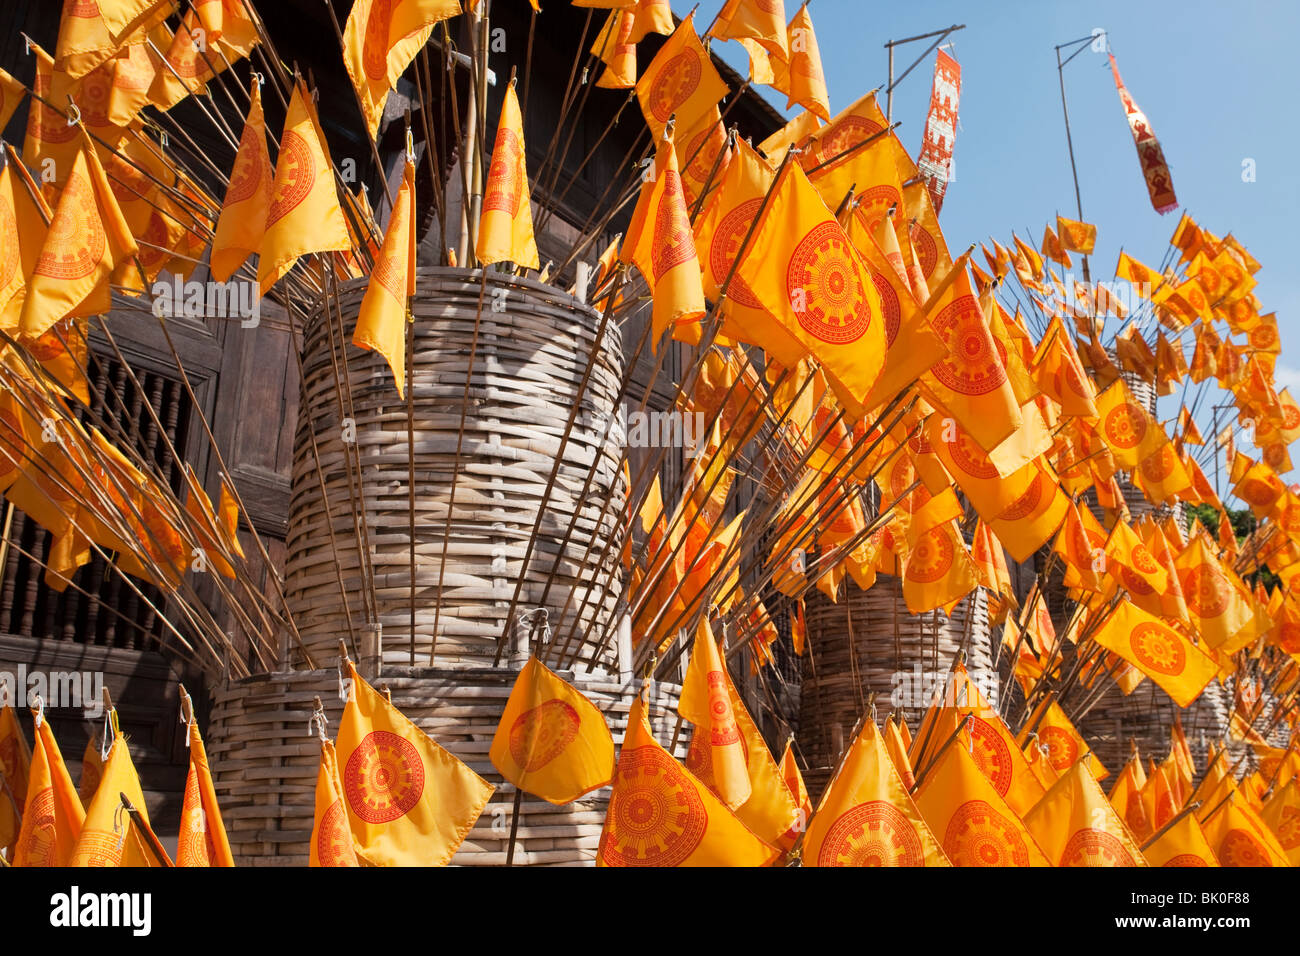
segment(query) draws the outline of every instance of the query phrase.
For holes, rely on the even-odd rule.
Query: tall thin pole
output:
[[[886,90],[886,100],[887,98],[886,110],[887,120],[892,123],[892,102],[894,83],[894,45],[891,43],[887,45],[888,53],[888,84]]]
[[[1072,135],[1065,90],[1063,67],[1069,60],[1062,61],[1060,52],[1063,46],[1068,46],[1085,42],[1093,42],[1096,37],[1091,36],[1055,47],[1058,64],[1058,75],[1070,162],[1076,196],[1076,207],[1079,220],[1083,222],[1083,217],[1080,188],[1076,162],[1072,142]],[[1085,254],[1082,258],[1082,266],[1085,283],[1090,283],[1090,272],[1088,259]],[[1077,50],[1070,58],[1077,54]]]

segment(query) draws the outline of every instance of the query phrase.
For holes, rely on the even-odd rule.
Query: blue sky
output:
[[[1066,86],[1085,218],[1098,226],[1098,246],[1092,259],[1093,279],[1111,279],[1120,247],[1146,263],[1158,266],[1182,210],[1216,234],[1234,233],[1262,264],[1257,291],[1264,310],[1277,312],[1283,347],[1277,381],[1300,396],[1300,280],[1295,269],[1300,203],[1296,81],[1286,79],[1300,25],[1300,3],[1247,0],[1229,6],[1200,0],[1072,3],[1061,0],[1008,0],[1004,2],[813,0],[810,6],[834,113],[888,79],[885,42],[964,22],[951,50],[962,65],[963,84],[954,159],[957,175],[948,190],[939,223],[954,251],[991,235],[1005,242],[1013,229],[1037,242],[1056,211],[1073,218],[1075,202],[1062,116],[1054,46],[1105,28],[1125,83],[1162,143],[1180,204],[1179,211],[1160,217],[1151,206],[1105,53],[1083,52],[1066,67]],[[898,135],[913,154],[920,145],[935,59],[932,53],[894,92],[894,119],[903,121]],[[747,61],[738,43],[721,43],[714,47],[744,75]],[[922,40],[896,50],[898,73],[929,44]],[[703,0],[696,17],[702,32],[722,4],[721,0]],[[1255,160],[1255,182],[1242,182],[1242,162]],[[785,96],[760,88],[779,109]],[[797,0],[786,0],[788,16],[797,11]],[[683,15],[691,5],[678,2],[673,5]]]

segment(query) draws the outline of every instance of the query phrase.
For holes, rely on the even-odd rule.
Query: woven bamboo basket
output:
[[[333,734],[341,714],[337,671],[332,669],[262,674],[215,688],[207,744],[224,823],[238,865],[306,866],[313,822],[315,786],[319,763],[319,743],[307,728],[315,696],[322,698]],[[383,676],[396,707],[426,732],[498,788],[451,865],[503,865],[506,859],[514,792],[494,770],[487,753],[518,669],[510,665],[497,668],[397,668]],[[515,865],[590,865],[594,862],[610,791],[605,787],[565,806],[555,806],[525,793],[522,801],[514,861]],[[560,672],[602,709],[616,740],[621,740],[637,684]],[[674,729],[677,686],[658,682],[651,692],[652,725],[659,740],[667,743]],[[685,745],[680,743],[677,756],[684,757]]]
[[[928,704],[933,678],[945,676],[956,654],[964,646],[967,652],[966,668],[982,689],[994,687],[990,632],[986,601],[982,589],[957,604],[950,619],[942,610],[914,616],[906,608],[899,578],[881,574],[872,588],[864,592],[850,580],[836,604],[817,591],[808,596],[805,609],[810,648],[803,658],[798,744],[808,765],[805,778],[811,794],[819,794],[873,692],[879,722],[892,710],[904,715],[914,729]],[[996,691],[988,694],[996,705]]]
[[[339,636],[371,627],[362,598],[371,566],[385,663],[418,665],[479,666],[492,663],[518,581],[524,579],[515,614],[537,607],[559,557],[545,602],[557,633],[565,632],[579,608],[584,664],[610,627],[621,590],[618,563],[603,552],[623,515],[625,490],[619,468],[622,436],[616,413],[623,367],[620,333],[611,323],[597,343],[598,315],[576,299],[547,285],[498,272],[440,268],[420,270],[413,306],[415,338],[413,369],[415,476],[415,635],[411,635],[410,526],[407,413],[383,356],[349,344],[366,285],[360,280],[341,287],[339,318],[323,304],[308,321],[303,353],[304,391],[295,446],[286,567],[286,592],[303,641],[318,663],[334,657]],[[611,640],[594,664],[606,674],[617,673],[616,648]],[[561,441],[574,404],[580,412],[567,442]],[[347,342],[345,365],[338,349],[340,320]],[[554,487],[545,493],[557,454],[561,459]],[[525,566],[539,509],[544,518]],[[597,357],[583,388],[590,354]]]

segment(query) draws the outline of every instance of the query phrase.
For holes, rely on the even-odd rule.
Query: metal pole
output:
[[[1063,70],[1064,64],[1061,59],[1060,46],[1056,46],[1056,52],[1063,112],[1067,137],[1067,143],[1076,196],[1077,213],[1080,221],[1083,221],[1081,195],[1074,152],[1072,142],[1072,136],[1065,91]],[[1090,271],[1087,255],[1082,257],[1082,266],[1085,283],[1090,283]],[[1086,38],[1091,41],[1092,37]]]
[[[888,54],[888,63],[889,81],[886,89],[887,107],[886,112],[888,121],[892,123],[892,100],[894,84],[894,45],[892,41],[887,44]]]

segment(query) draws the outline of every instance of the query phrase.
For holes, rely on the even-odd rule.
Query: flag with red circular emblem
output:
[[[248,257],[260,247],[271,199],[274,175],[267,146],[265,120],[261,101],[260,84],[253,83],[249,109],[212,244],[211,267],[213,278],[220,282],[226,282]]]
[[[523,122],[513,80],[507,87],[500,116],[482,207],[476,244],[476,256],[483,265],[507,261],[532,269],[540,268],[534,232],[527,181]]]
[[[1128,602],[1120,602],[1107,621],[1094,635],[1097,643],[1134,665],[1168,693],[1181,708],[1197,699],[1218,671],[1218,663],[1204,651],[1157,617]]]
[[[669,120],[675,117],[679,129],[688,130],[727,94],[728,88],[696,34],[693,11],[681,23],[660,49],[635,85],[635,92],[648,125],[656,138],[661,136]]]
[[[1286,867],[1290,865],[1284,848],[1239,791],[1231,790],[1228,797],[1215,812],[1201,822],[1205,835],[1222,867]]]
[[[883,368],[886,349],[886,333],[879,291],[848,237],[800,168],[788,163],[769,193],[767,207],[736,270],[760,304],[822,365],[836,392],[858,406],[865,404]]]
[[[656,741],[649,723],[644,698],[639,694],[629,714],[628,729],[621,748],[597,856],[597,867],[766,866],[776,858],[780,851],[759,839],[704,785]]]
[[[336,749],[330,741],[321,737],[321,756],[315,792],[315,815],[309,847],[309,867],[356,867],[360,865],[356,855],[343,796],[343,789],[339,776]]]
[[[615,754],[613,741],[602,713],[580,692],[549,669],[537,658],[531,656],[516,679],[490,747],[490,759],[502,776],[518,788],[559,806],[609,783],[614,774]]]
[[[678,704],[678,713],[695,726],[695,735],[708,743],[703,752],[707,756],[712,788],[729,808],[734,809],[749,800],[752,785],[747,771],[747,757],[730,696],[724,662],[706,618],[701,618]]]
[[[1025,824],[1053,865],[1060,867],[1142,867],[1148,865],[1137,843],[1081,759],[1075,762],[1024,817]]]
[[[1135,469],[1139,463],[1157,451],[1169,439],[1165,431],[1145,407],[1138,402],[1122,378],[1118,378],[1098,398],[1096,404],[1100,418],[1098,431],[1118,465],[1129,470]]]
[[[337,744],[340,778],[347,816],[357,854],[374,865],[399,866],[440,866],[449,862],[496,789],[446,749],[442,748],[361,678],[349,660],[347,664],[352,690],[340,723]]]
[[[950,862],[912,800],[890,758],[879,731],[873,720],[867,720],[828,788],[808,826],[802,856],[805,866],[828,867],[904,867],[951,866]]]
[[[9,856],[10,864],[20,867],[41,867],[68,866],[85,818],[83,804],[72,781],[48,722],[42,715],[35,714],[34,746],[27,797],[23,810],[22,829]],[[3,813],[0,813],[0,846],[7,842],[3,834]],[[0,802],[10,803],[1,793]]]
[[[286,116],[257,271],[262,296],[304,255],[332,251],[344,252],[351,249],[351,241],[335,187],[334,172],[310,97],[301,79],[295,87]]]

